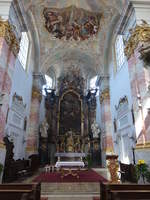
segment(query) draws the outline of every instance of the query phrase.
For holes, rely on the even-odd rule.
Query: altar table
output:
[[[81,167],[82,169],[85,165],[83,161],[57,161],[55,165],[55,167],[60,169],[61,173],[61,178],[64,178],[66,176],[71,175],[76,177],[79,178],[78,169],[79,171]]]

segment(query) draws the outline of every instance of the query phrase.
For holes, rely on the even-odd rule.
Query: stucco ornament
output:
[[[131,34],[131,35],[126,45],[125,50],[125,54],[129,60],[129,58],[130,58],[132,54],[134,54],[135,49],[137,48],[140,43],[144,44],[145,43],[150,42],[150,26],[146,21],[142,20],[142,24],[141,25],[137,25],[135,28],[130,30]],[[148,48],[143,46],[142,49],[140,49],[141,56],[144,57],[144,51],[147,52],[147,50],[150,51],[150,47],[148,47]]]
[[[20,47],[19,42],[16,37],[13,31],[12,26],[13,25],[10,25],[8,21],[4,21],[0,16],[0,37],[6,38],[5,39],[8,45],[12,51],[15,56],[17,56],[18,52],[19,54],[19,49]]]

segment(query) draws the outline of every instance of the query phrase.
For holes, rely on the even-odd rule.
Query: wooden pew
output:
[[[18,184],[0,184],[0,199],[3,200],[40,200],[41,189],[41,185],[40,183],[24,184],[16,183]]]
[[[144,200],[148,199],[150,200],[150,185],[146,184],[142,185],[136,184],[115,184],[105,183],[101,183],[101,189],[100,187],[101,195],[101,200],[134,200],[139,199]]]

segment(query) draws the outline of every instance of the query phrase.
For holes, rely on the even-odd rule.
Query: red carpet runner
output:
[[[61,178],[61,173],[59,172],[55,172],[45,173],[47,172],[42,173],[33,180],[33,182],[107,182],[107,180],[103,177],[94,171],[92,170],[84,170],[79,172],[78,171],[79,176],[79,180],[77,177],[73,177],[72,175],[69,175],[63,178]]]

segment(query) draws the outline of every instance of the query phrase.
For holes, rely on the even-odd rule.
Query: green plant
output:
[[[136,166],[135,170],[136,168],[136,174],[137,180],[141,179],[139,178],[142,177],[144,183],[146,182],[144,181],[150,182],[150,173],[148,165],[146,164],[144,160],[139,160],[137,165]]]
[[[0,173],[1,175],[3,168],[3,166],[0,162]]]
[[[92,159],[90,154],[88,154],[85,159],[86,163],[87,161],[88,168],[89,170],[92,166]]]

